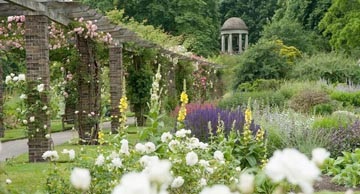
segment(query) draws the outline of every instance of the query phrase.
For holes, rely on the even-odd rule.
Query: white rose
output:
[[[88,169],[80,168],[75,167],[72,171],[71,174],[70,179],[71,183],[76,189],[80,189],[84,191],[88,190],[90,186],[91,180],[90,172]]]
[[[207,187],[203,189],[200,193],[201,194],[232,194],[232,193],[228,187],[224,185],[215,185],[211,187]]]
[[[224,160],[224,155],[220,150],[219,152],[218,150],[214,152],[214,159],[215,159],[220,162],[224,161],[225,159]]]
[[[103,154],[101,154],[96,158],[95,165],[98,166],[102,166],[103,165],[105,161],[105,156],[104,158]]]
[[[58,155],[57,151],[53,150],[55,151],[47,151],[43,153],[42,158],[45,160],[50,159],[51,161],[55,161],[59,159],[59,155]]]
[[[135,146],[135,150],[140,153],[145,153],[146,149],[145,145],[141,144],[142,143],[137,143]]]
[[[316,148],[312,150],[312,160],[317,166],[321,166],[328,157],[329,159],[330,154],[326,149],[322,148]]]
[[[25,74],[19,74],[18,76],[18,80],[21,81],[25,81],[26,79]]]
[[[238,186],[240,191],[244,194],[248,194],[253,193],[254,189],[254,184],[255,176],[251,174],[247,173],[244,173],[240,175],[240,177]]]
[[[184,181],[183,177],[179,176],[175,178],[171,184],[171,188],[177,188],[181,187],[184,183]]]
[[[121,179],[121,180],[120,184],[116,186],[112,192],[112,194],[147,194],[151,193],[151,188],[149,179],[147,175],[143,173],[139,173],[131,172],[129,173],[124,175]]]
[[[175,152],[178,147],[180,144],[180,142],[176,140],[171,140],[168,145],[169,149],[173,152]]]
[[[37,87],[38,92],[43,92],[44,90],[45,85],[43,84],[39,84]]]
[[[198,157],[196,153],[192,151],[193,152],[189,152],[186,156],[186,164],[190,166],[191,166],[195,165],[198,161]]]
[[[72,148],[71,150],[63,149],[62,153],[64,154],[68,154],[69,155],[69,159],[72,160],[76,159],[75,158],[75,152]]]
[[[121,146],[120,153],[127,155],[130,155],[128,144],[128,141],[126,139],[122,139],[124,140],[121,140]]]
[[[145,149],[146,153],[151,153],[155,151],[156,149],[156,148],[155,144],[151,142],[147,142],[146,144],[145,142]]]
[[[12,180],[10,179],[6,179],[5,183],[6,181],[6,184],[11,184],[12,182]]]
[[[118,168],[122,167],[122,160],[118,157],[116,158],[115,158],[111,161],[113,166],[116,168]]]
[[[162,134],[161,137],[161,141],[164,143],[170,141],[173,137],[171,133],[170,132],[166,132]]]
[[[312,185],[314,181],[318,179],[321,173],[317,166],[304,155],[295,149],[287,148],[281,151],[279,150],[275,151],[274,155],[270,158],[264,170],[267,175],[275,182],[279,182],[285,179],[290,183],[297,185],[302,189],[303,193],[307,194],[309,193],[313,193],[313,189]]]
[[[7,77],[6,75],[5,84],[8,84],[11,80],[12,82],[12,77],[8,75]]]
[[[21,94],[20,97],[20,99],[27,99],[27,95],[25,94]]]
[[[160,184],[170,184],[172,177],[170,172],[171,166],[172,165],[170,161],[166,160],[154,160],[150,162],[149,162],[145,169],[142,171],[148,175],[150,181],[153,182]]]
[[[205,178],[201,178],[199,182],[200,186],[206,186],[207,184],[207,180]]]

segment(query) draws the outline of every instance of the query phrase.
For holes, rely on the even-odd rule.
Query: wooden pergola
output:
[[[27,75],[27,81],[37,83],[39,79],[45,86],[45,91],[49,90],[50,79],[49,64],[49,37],[48,30],[49,20],[66,26],[76,18],[84,18],[84,20],[97,21],[98,31],[106,32],[111,34],[113,41],[109,49],[111,109],[111,113],[114,117],[111,122],[112,131],[116,131],[119,125],[118,117],[119,113],[118,103],[121,97],[121,92],[123,68],[122,59],[123,43],[132,42],[141,47],[157,49],[162,53],[184,60],[196,61],[200,64],[209,64],[213,66],[218,66],[218,65],[194,58],[175,53],[160,46],[141,38],[134,32],[126,28],[113,24],[104,16],[88,6],[84,5],[79,2],[60,0],[0,0],[0,16],[26,15],[25,28],[25,42]],[[96,139],[99,126],[99,122],[90,122],[88,116],[91,111],[98,117],[100,113],[100,87],[99,82],[93,81],[89,83],[85,80],[80,78],[78,81],[78,88],[79,96],[77,108],[79,112],[77,116],[77,124],[80,138],[89,144],[88,140]],[[42,154],[51,148],[50,141],[44,136],[48,133],[48,129],[37,127],[46,125],[50,129],[50,117],[42,111],[29,113],[28,117],[35,116],[38,124],[29,123],[28,128],[29,132],[34,132],[32,137],[29,137],[29,161],[34,162],[43,161]],[[77,72],[83,72],[99,80],[98,64],[96,64],[93,45],[90,39],[77,35],[76,44],[80,54],[80,62],[77,68]],[[49,107],[49,96],[45,94],[41,96],[41,101]],[[26,103],[34,103],[35,97],[29,96]],[[0,101],[2,98],[2,91],[0,91]],[[2,106],[0,106],[0,110],[2,113]],[[3,126],[0,133],[3,133]]]

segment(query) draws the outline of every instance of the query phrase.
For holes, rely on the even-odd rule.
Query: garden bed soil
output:
[[[322,175],[321,180],[316,182],[314,185],[315,192],[316,191],[326,191],[324,190],[331,191],[335,191],[333,192],[340,191],[346,191],[350,189],[354,190],[355,191],[360,191],[360,189],[358,188],[349,188],[342,185],[334,184],[336,183],[331,182],[332,177],[324,175]]]

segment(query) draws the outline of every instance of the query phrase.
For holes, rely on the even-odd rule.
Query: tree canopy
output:
[[[360,32],[360,0],[334,0],[331,6],[320,23],[320,28],[324,30],[324,35],[330,36],[330,43],[335,49],[340,50],[344,50],[350,52],[354,49],[360,49],[360,38],[359,40]]]
[[[298,22],[303,25],[304,29],[309,30],[318,30],[318,25],[320,21],[323,17],[327,10],[331,5],[331,0],[304,0],[300,1],[296,0],[278,0],[278,5],[279,9],[276,12],[273,19],[276,21],[278,21],[284,18],[291,20],[294,20]]]

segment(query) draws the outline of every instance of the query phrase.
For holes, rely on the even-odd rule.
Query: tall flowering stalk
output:
[[[245,112],[245,121],[243,133],[243,142],[245,146],[252,138],[252,134],[250,128],[250,127],[252,120],[252,115],[251,110],[249,104]]]
[[[127,124],[126,126],[127,120],[127,118],[126,113],[128,108],[128,104],[126,94],[126,87],[125,80],[123,77],[122,96],[120,100],[119,107],[120,116],[119,119],[120,126],[119,127],[119,132],[127,129]]]
[[[151,96],[149,104],[148,102],[149,112],[147,116],[146,114],[146,116],[151,123],[150,127],[146,128],[141,132],[140,137],[142,139],[147,139],[151,137],[154,137],[157,132],[159,127],[163,127],[164,123],[159,121],[161,117],[162,117],[160,113],[161,111],[161,100],[160,98],[162,93],[162,89],[160,86],[160,82],[162,77],[161,74],[161,65],[159,65],[158,68],[157,72],[153,78],[152,88],[150,90],[150,94]]]
[[[240,160],[242,164],[243,162],[242,166],[248,166],[253,167],[259,164],[262,168],[266,165],[267,161],[267,145],[265,135],[265,130],[260,127],[254,134],[250,129],[250,127],[253,121],[251,109],[250,104],[250,98],[248,104],[248,105],[245,111],[245,121],[244,128],[241,139],[240,144],[240,153],[242,153],[245,155],[240,157]],[[251,148],[252,152],[250,153],[248,152]]]
[[[178,128],[182,128],[184,124],[184,121],[186,117],[187,113],[186,108],[186,104],[188,104],[188,96],[186,92],[186,83],[184,79],[184,87],[182,92],[180,96],[181,107],[180,108],[177,119],[178,123],[177,121],[177,126]]]

